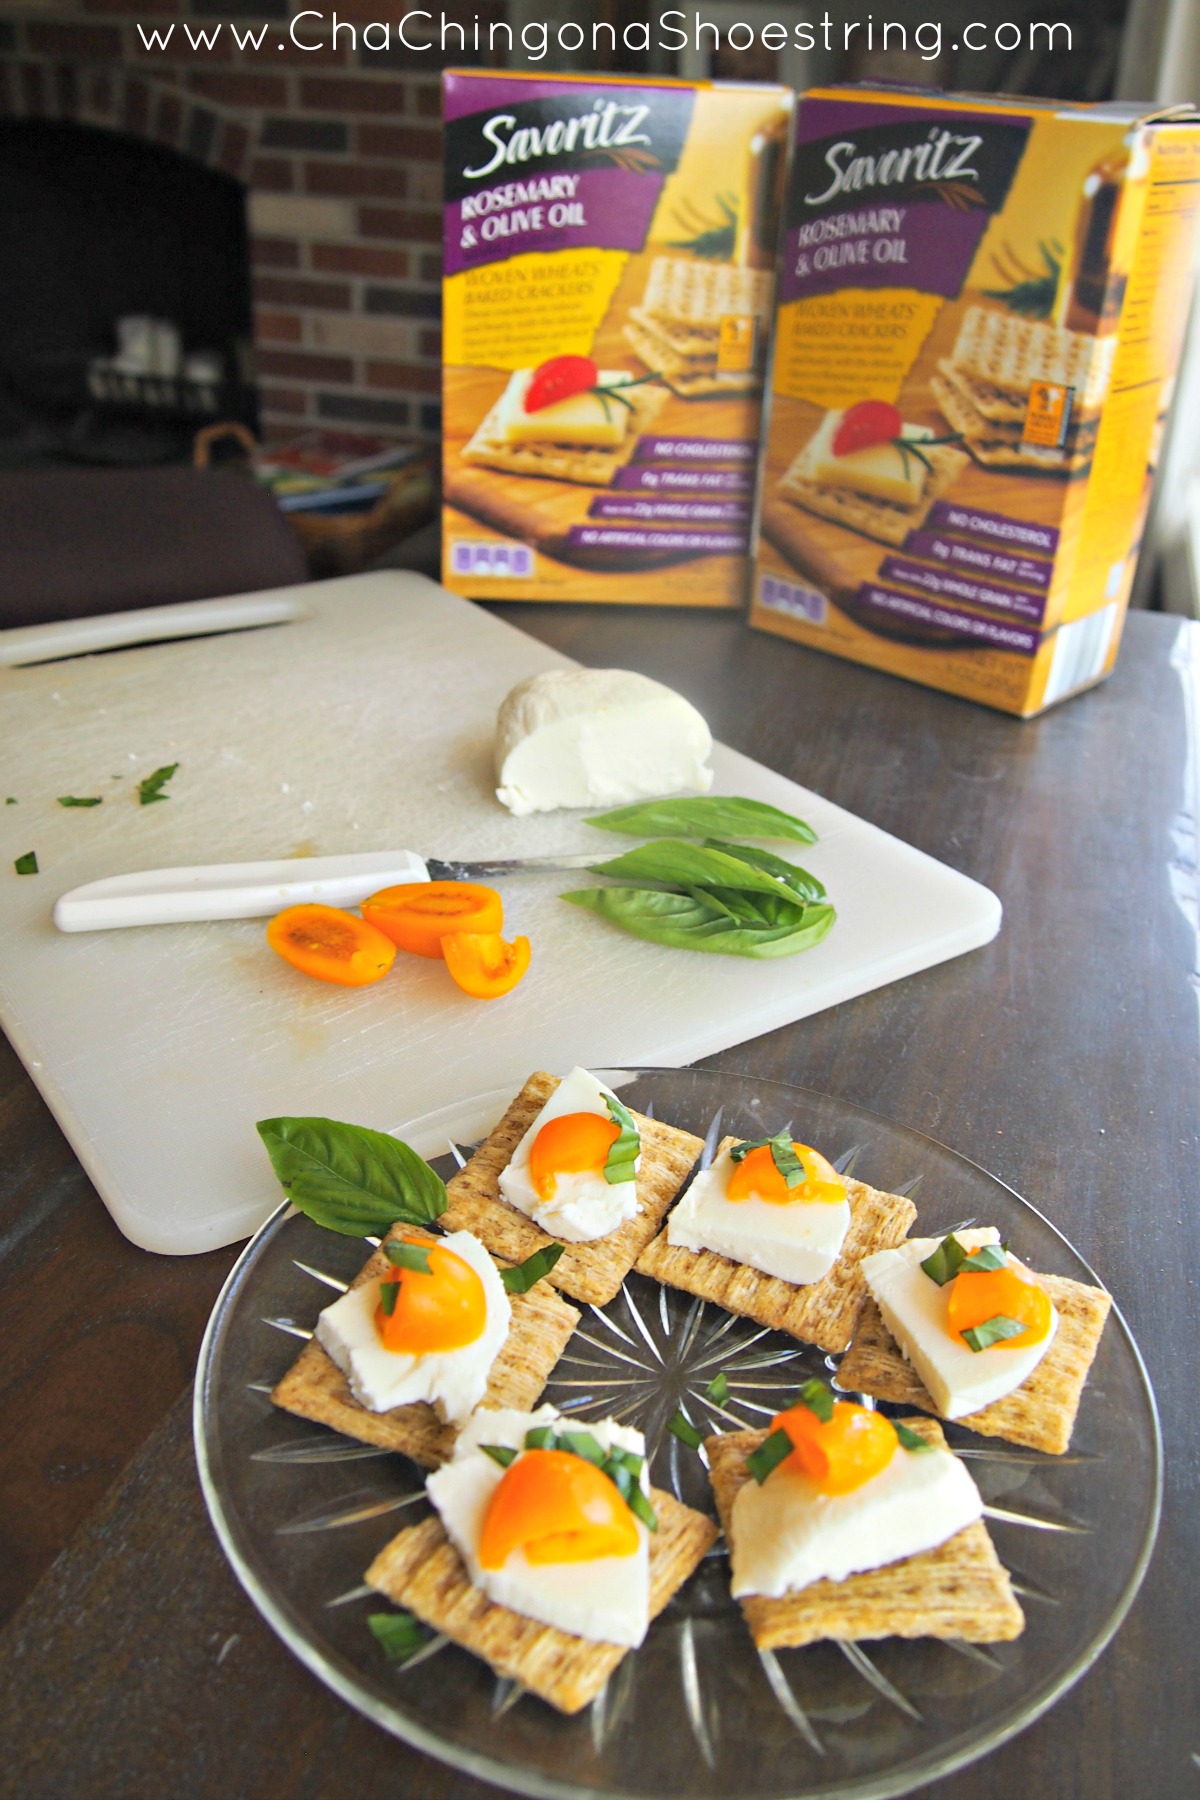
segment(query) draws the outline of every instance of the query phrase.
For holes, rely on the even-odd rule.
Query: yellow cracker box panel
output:
[[[445,170],[443,579],[456,591],[472,597],[620,601],[735,607],[744,604],[765,363],[774,298],[774,260],[792,94],[778,87],[451,71],[444,77]]]
[[[1026,717],[1106,676],[1115,660],[1190,298],[1195,215],[1200,197],[1200,128],[1191,117],[1150,119],[1131,109],[834,88],[805,95],[798,109],[782,236],[776,327],[759,501],[752,624],[808,644]]]

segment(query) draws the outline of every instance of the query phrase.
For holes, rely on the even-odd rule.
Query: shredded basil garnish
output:
[[[806,1178],[804,1166],[796,1156],[790,1131],[785,1129],[773,1137],[744,1141],[732,1147],[730,1154],[734,1164],[742,1162],[752,1151],[761,1148],[769,1148],[775,1168],[784,1179],[789,1190],[803,1185]]]
[[[501,1281],[507,1292],[515,1294],[524,1294],[553,1269],[564,1251],[564,1244],[552,1242],[532,1254],[521,1263],[513,1267],[500,1270]]]
[[[681,1410],[677,1410],[669,1422],[667,1429],[673,1436],[692,1450],[698,1450],[703,1441],[702,1434],[686,1417]]]
[[[390,1317],[394,1314],[400,1290],[400,1282],[384,1280],[380,1285],[380,1306],[386,1317]]]
[[[726,1374],[721,1370],[707,1386],[705,1392],[707,1397],[718,1405],[724,1405],[729,1398],[729,1387]]]
[[[479,1449],[505,1470],[516,1460],[519,1453],[516,1449],[508,1446],[485,1444],[480,1444]]]
[[[414,1616],[407,1612],[369,1614],[367,1623],[389,1661],[400,1661],[411,1655],[428,1641],[425,1630]]]
[[[179,762],[162,766],[138,783],[139,802],[142,806],[168,800],[172,797],[160,791],[178,770]]]
[[[893,1425],[900,1444],[905,1450],[912,1452],[926,1451],[934,1447],[917,1433],[900,1421],[892,1420]]]
[[[64,808],[92,808],[102,804],[102,797],[80,797],[68,795],[58,797],[57,803]]]
[[[615,1184],[636,1180],[635,1162],[640,1153],[641,1143],[639,1131],[631,1114],[615,1096],[605,1094],[604,1100],[612,1121],[619,1127],[619,1134],[610,1146],[602,1172],[606,1183]]]
[[[793,1447],[790,1437],[782,1428],[777,1428],[770,1433],[759,1447],[746,1458],[748,1471],[760,1486],[778,1466],[792,1453]]]
[[[426,1274],[430,1273],[429,1257],[431,1246],[423,1246],[404,1241],[395,1241],[384,1243],[383,1248],[389,1261],[394,1267]]]
[[[827,1384],[817,1378],[811,1378],[800,1388],[796,1404],[802,1405],[815,1414],[822,1423],[827,1423],[832,1419],[835,1405],[835,1396]]]
[[[970,1250],[951,1232],[942,1240],[933,1253],[920,1264],[925,1273],[940,1286],[944,1286],[958,1275],[966,1265],[970,1265],[968,1272],[985,1272],[1007,1267],[1006,1244],[986,1244],[974,1251]]]
[[[14,862],[14,870],[18,876],[35,875],[39,873],[37,857],[33,850],[17,857]]]
[[[1028,1328],[1026,1324],[1002,1314],[996,1314],[976,1327],[964,1329],[960,1334],[971,1350],[978,1353],[996,1344],[1020,1335]]]

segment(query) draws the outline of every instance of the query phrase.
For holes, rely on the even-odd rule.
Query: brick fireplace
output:
[[[0,22],[0,114],[75,122],[154,141],[244,182],[254,285],[254,330],[263,435],[276,442],[315,428],[429,437],[439,427],[440,189],[439,68],[434,56],[402,51],[373,52],[344,42],[304,52],[286,40],[286,0],[46,0]],[[259,51],[237,49],[228,23],[259,25],[272,21]],[[141,32],[167,38],[166,48],[146,48]],[[213,48],[195,42],[223,20]],[[338,17],[354,18],[356,0],[343,0]]]

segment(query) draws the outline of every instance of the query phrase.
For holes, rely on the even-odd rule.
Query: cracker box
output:
[[[1194,224],[1200,189],[1200,125],[1189,111],[1152,117],[1143,109],[837,87],[804,94],[797,111],[782,235],[777,316],[758,510],[752,624],[811,646],[1027,717],[1110,673],[1115,660],[1191,295]]]
[[[766,345],[773,304],[774,259],[792,93],[784,87],[450,71],[445,76],[444,486],[443,573],[447,586],[470,597],[644,602],[719,607],[744,606]]]

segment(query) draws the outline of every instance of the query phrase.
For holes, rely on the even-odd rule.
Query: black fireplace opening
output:
[[[159,145],[79,124],[38,120],[0,121],[0,467],[30,467],[62,462],[133,465],[190,460],[195,433],[205,425],[231,420],[258,429],[252,358],[252,308],[244,188],[237,180]]]

